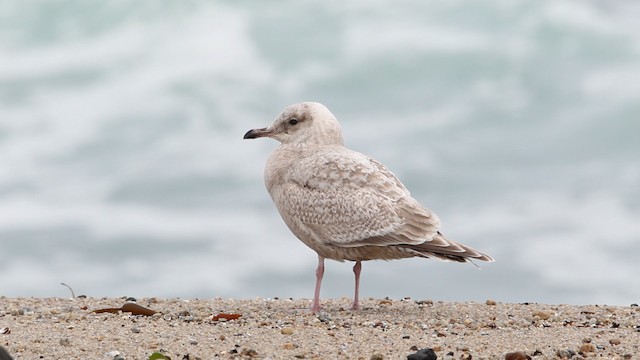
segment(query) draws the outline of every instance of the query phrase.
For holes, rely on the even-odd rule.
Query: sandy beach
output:
[[[172,359],[229,359],[240,358],[275,359],[405,359],[419,349],[432,348],[439,359],[504,359],[507,353],[522,352],[518,358],[548,359],[571,358],[637,359],[640,352],[640,308],[636,306],[515,304],[497,303],[489,299],[486,303],[455,303],[410,299],[364,299],[361,310],[349,311],[350,299],[323,300],[323,310],[315,315],[309,311],[310,299],[260,299],[244,300],[222,299],[44,298],[14,298],[0,297],[0,345],[16,359],[147,359],[156,351]],[[98,313],[94,310],[121,307],[129,302],[156,312],[152,315],[135,315],[123,311]]]

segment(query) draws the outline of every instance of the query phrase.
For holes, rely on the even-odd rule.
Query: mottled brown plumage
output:
[[[353,308],[358,309],[359,278],[362,261],[378,259],[390,260],[413,257],[436,258],[447,261],[465,262],[471,259],[493,261],[491,257],[464,245],[446,239],[439,231],[440,221],[437,215],[419,204],[399,180],[380,163],[362,154],[344,147],[340,126],[331,112],[323,104],[309,102],[292,105],[286,108],[270,127],[248,131],[243,138],[271,137],[282,143],[268,159],[265,169],[265,184],[282,218],[294,235],[317,253],[319,257],[315,295],[312,310],[320,309],[319,296],[325,258],[341,261],[348,260],[355,262],[356,285]]]

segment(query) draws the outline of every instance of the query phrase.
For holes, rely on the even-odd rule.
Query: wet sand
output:
[[[504,359],[507,353],[521,352],[535,359],[555,359],[569,356],[573,358],[640,359],[640,308],[636,306],[516,304],[496,303],[489,300],[485,303],[456,303],[409,299],[364,299],[361,310],[351,312],[349,299],[323,300],[323,311],[316,314],[309,312],[310,300],[272,299],[237,300],[231,299],[166,299],[84,298],[69,299],[51,298],[0,298],[0,344],[16,359],[148,359],[152,353],[159,352],[173,359],[372,359],[403,359],[420,349],[433,348],[439,359]],[[128,301],[156,311],[152,316],[134,315],[128,312],[94,313],[98,309],[122,307]]]

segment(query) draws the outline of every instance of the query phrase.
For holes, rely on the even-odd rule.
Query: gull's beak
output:
[[[243,139],[253,139],[261,137],[268,137],[274,132],[268,128],[260,128],[258,129],[252,129],[247,132],[244,136]]]

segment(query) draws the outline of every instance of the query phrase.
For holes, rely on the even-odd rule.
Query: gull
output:
[[[447,239],[440,231],[440,221],[437,215],[420,204],[394,174],[378,161],[345,147],[340,126],[335,116],[322,104],[315,102],[303,102],[286,107],[270,127],[249,130],[244,136],[244,140],[266,137],[278,140],[280,144],[267,160],[264,172],[265,185],[283,220],[293,234],[306,245],[317,253],[318,261],[312,311],[320,311],[320,290],[325,267],[324,260],[354,261],[355,289],[352,309],[357,310],[359,306],[359,290],[362,261],[379,259],[388,260],[416,257],[440,259],[444,261],[467,262],[474,260],[493,262],[490,256],[464,245]]]

